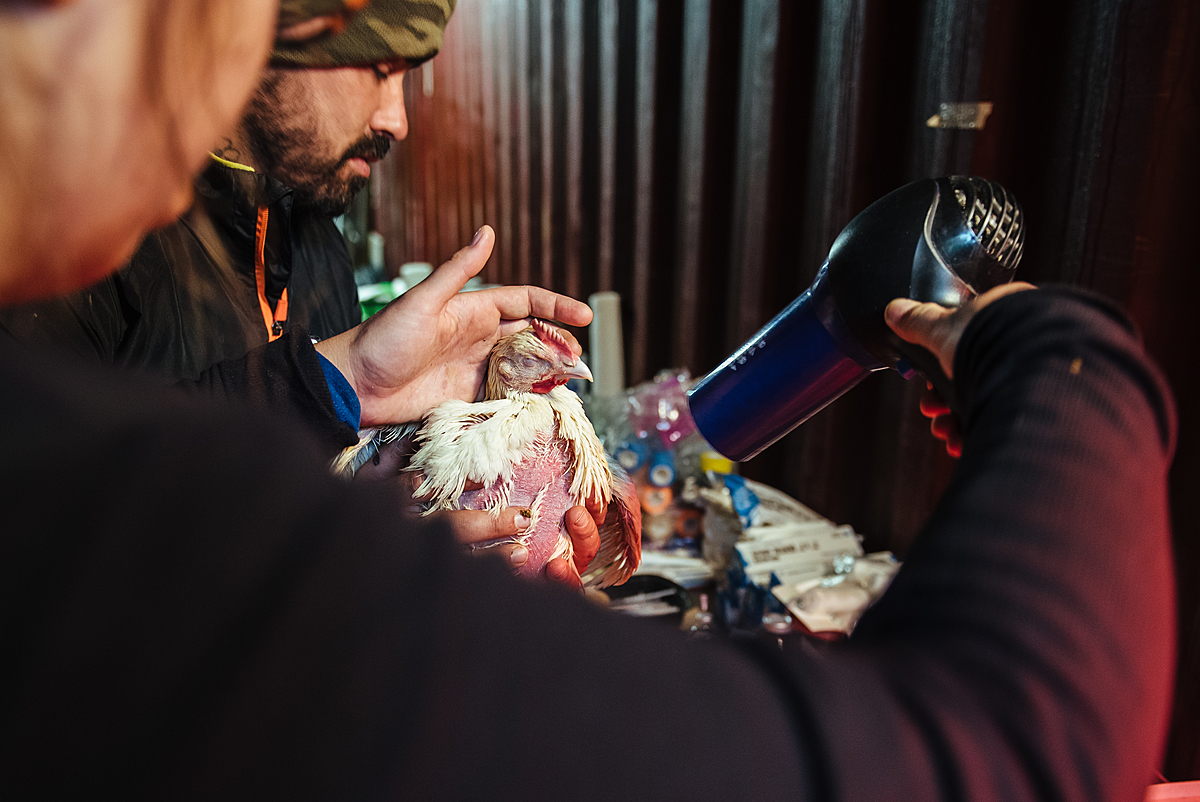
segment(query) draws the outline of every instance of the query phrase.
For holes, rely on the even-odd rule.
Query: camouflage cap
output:
[[[304,42],[277,42],[271,56],[271,65],[283,67],[320,68],[364,65],[403,58],[415,65],[436,55],[441,45],[443,32],[455,7],[456,0],[372,0],[364,9],[355,14],[341,32],[326,34]],[[311,5],[329,5],[330,0],[289,0],[294,3],[307,3]]]

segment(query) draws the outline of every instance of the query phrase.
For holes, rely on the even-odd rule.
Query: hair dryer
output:
[[[1021,255],[1024,236],[1023,214],[1013,196],[997,183],[976,177],[955,176],[915,181],[888,194],[859,213],[839,234],[810,288],[689,391],[689,405],[698,428],[711,445],[730,459],[742,461],[753,457],[854,386],[870,372],[892,367],[909,379],[919,370],[956,410],[952,386],[929,350],[900,340],[884,323],[883,308],[899,296],[956,308],[978,294],[1011,280]]]

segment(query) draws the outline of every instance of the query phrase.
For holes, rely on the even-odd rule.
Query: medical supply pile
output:
[[[795,619],[812,633],[850,633],[860,616],[885,589],[900,565],[889,551],[864,555],[860,536],[849,526],[836,524],[778,490],[738,475],[738,466],[712,450],[697,431],[689,413],[686,392],[693,381],[686,370],[670,370],[613,398],[588,400],[588,412],[605,447],[627,469],[637,486],[643,514],[643,560],[638,575],[661,576],[685,588],[715,590],[714,613],[731,632],[791,630]],[[628,608],[631,613],[645,615],[640,609]]]

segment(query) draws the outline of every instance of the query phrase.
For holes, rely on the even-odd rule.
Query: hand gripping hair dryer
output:
[[[916,181],[887,194],[856,216],[838,236],[811,287],[694,387],[688,399],[697,427],[712,446],[731,459],[742,461],[753,457],[857,384],[870,372],[893,367],[910,379],[918,369],[956,409],[952,386],[929,350],[901,341],[884,323],[883,311],[888,302],[900,296],[956,308],[980,293],[1011,280],[1021,255],[1024,236],[1023,214],[1013,196],[997,183],[976,177],[955,176]]]

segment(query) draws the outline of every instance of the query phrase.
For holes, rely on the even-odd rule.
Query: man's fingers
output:
[[[468,280],[480,272],[490,257],[494,244],[494,233],[490,226],[485,225],[479,229],[471,243],[454,254],[451,259],[436,269],[421,285],[436,304],[443,305],[456,295],[466,284]]]
[[[486,291],[486,298],[493,303],[499,311],[501,319],[508,321],[517,321],[525,318],[536,317],[559,322],[574,326],[584,326],[590,323],[592,318],[591,309],[584,303],[539,287],[526,286],[497,287]]]
[[[440,517],[451,523],[457,540],[464,545],[479,545],[500,539],[514,537],[528,530],[531,520],[530,510],[508,508],[495,515],[487,511],[477,510],[458,510],[436,513],[434,517]]]
[[[1035,288],[1027,282],[1013,282],[992,289],[973,299],[959,309],[953,310],[931,303],[922,303],[906,298],[896,298],[888,304],[884,313],[886,323],[901,339],[924,347],[936,356],[946,376],[952,378],[954,355],[963,332],[972,318],[980,309],[1009,294]],[[933,436],[946,442],[947,453],[956,458],[962,454],[962,437],[958,422],[949,407],[930,385],[920,401],[920,412],[931,419],[931,431]]]
[[[492,302],[509,334],[527,326],[527,318],[535,317],[556,321],[573,326],[587,326],[592,320],[592,311],[586,304],[574,299],[539,287],[524,286],[490,288],[476,298]],[[486,225],[480,229],[472,243],[460,250],[447,262],[435,270],[421,285],[436,304],[445,304],[460,291],[469,279],[477,275],[486,263],[494,246],[495,235],[491,227]],[[515,327],[511,324],[522,322],[526,324]]]
[[[472,549],[469,553],[476,557],[500,557],[514,570],[519,568],[529,561],[529,553],[526,547],[518,543],[501,543],[496,545],[484,548]]]
[[[497,340],[509,336],[525,329],[529,328],[532,322],[532,318],[522,318],[515,320],[502,320],[497,329]]]
[[[545,569],[546,579],[563,584],[574,589],[582,589],[582,580],[579,573],[571,562],[563,558],[555,558],[547,563]]]
[[[935,418],[941,415],[946,415],[951,413],[950,407],[938,393],[930,387],[920,398],[919,405],[920,412],[926,417],[931,418]]]
[[[960,458],[962,451],[962,438],[957,419],[951,415],[945,415],[934,419],[931,423],[931,431],[936,439],[944,440],[947,453],[954,458]]]
[[[527,547],[510,539],[527,531],[531,520],[530,510],[516,508],[502,510],[497,516],[483,510],[460,510],[441,512],[432,516],[449,522],[459,543],[469,547],[473,556],[497,556],[505,560],[511,568],[517,569],[529,561],[529,552]]]
[[[962,436],[957,417],[947,409],[943,414],[931,415],[930,430],[934,438],[945,442],[947,453],[954,458],[960,457],[962,452]]]
[[[595,523],[598,528],[603,525],[607,512],[605,499],[598,495],[596,497],[585,499],[584,506],[590,514]]]
[[[600,547],[600,538],[597,525],[590,512],[582,506],[576,506],[567,510],[564,516],[564,522],[567,533],[572,542],[574,566],[579,573],[583,572],[598,552]]]
[[[951,437],[957,434],[958,430],[957,422],[953,415],[941,415],[934,418],[930,423],[931,432],[935,438],[948,442]]]
[[[906,298],[896,298],[889,303],[885,309],[885,319],[888,324],[900,337],[906,341],[928,346],[935,329],[941,321],[953,314],[954,310],[929,302],[924,303]]]

